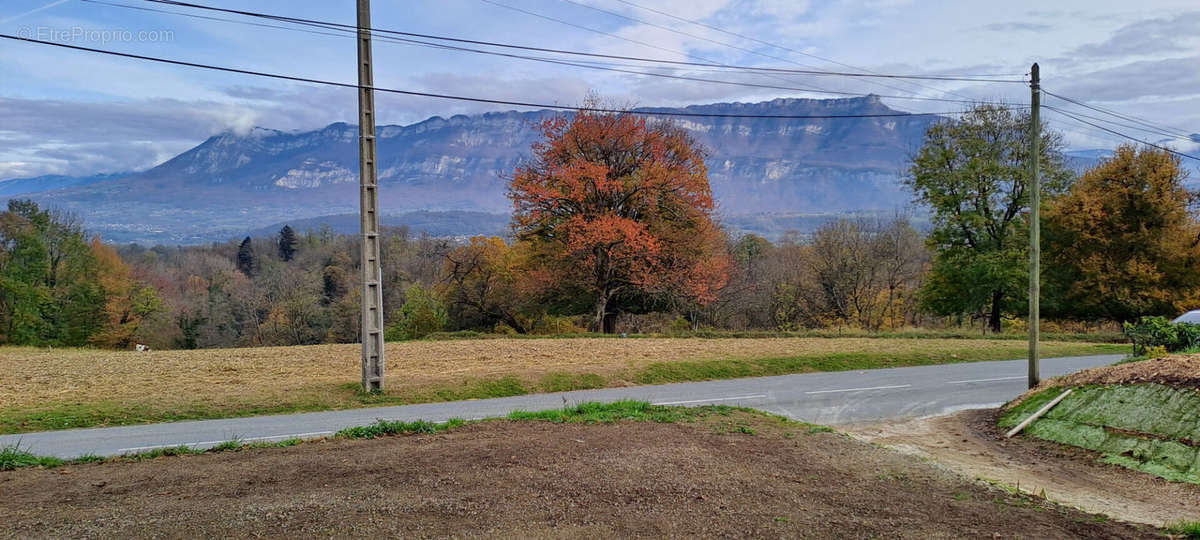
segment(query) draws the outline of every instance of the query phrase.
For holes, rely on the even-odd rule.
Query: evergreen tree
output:
[[[279,247],[279,258],[286,262],[293,259],[297,250],[298,240],[296,233],[290,226],[285,225],[280,231],[278,247]]]
[[[251,239],[248,235],[240,245],[237,255],[237,266],[240,271],[249,278],[252,275],[255,264],[254,254]]]

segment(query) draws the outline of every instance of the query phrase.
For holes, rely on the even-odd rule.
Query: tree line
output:
[[[808,235],[790,234],[775,242],[753,235],[732,235],[722,229],[714,210],[702,149],[677,125],[626,115],[583,112],[546,121],[531,159],[515,171],[509,186],[515,213],[511,235],[457,240],[416,235],[403,228],[384,229],[381,246],[387,338],[410,339],[445,331],[512,333],[679,332],[690,330],[793,330],[840,327],[870,330],[979,324],[994,331],[1023,328],[1028,274],[1028,114],[985,104],[931,127],[909,166],[906,184],[931,213],[931,230],[918,232],[906,219],[834,219]],[[285,226],[276,236],[189,247],[110,246],[86,234],[76,216],[42,208],[30,201],[11,201],[0,217],[0,343],[57,346],[197,348],[354,342],[359,339],[359,238],[323,230],[299,232]],[[1123,322],[1145,315],[1173,315],[1200,302],[1200,230],[1196,202],[1177,157],[1157,149],[1124,146],[1094,168],[1076,176],[1063,157],[1061,135],[1043,129],[1043,311],[1050,319]]]

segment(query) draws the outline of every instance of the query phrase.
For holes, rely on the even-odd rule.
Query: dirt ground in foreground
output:
[[[1200,486],[1183,483],[1173,483],[1151,475],[1097,462],[1097,454],[1081,449],[1019,436],[1006,440],[996,424],[997,410],[973,410],[947,416],[915,419],[899,423],[865,424],[840,428],[864,440],[933,461],[967,477],[998,481],[1034,494],[1044,494],[1049,500],[1096,513],[1103,513],[1122,520],[1159,526],[1185,520],[1200,521]]]
[[[834,433],[809,434],[805,428],[761,416],[737,413],[680,424],[634,423],[594,425],[499,421],[471,425],[436,435],[403,436],[374,440],[329,440],[280,449],[266,449],[0,473],[0,533],[10,537],[292,536],[517,537],[902,537],[1147,538],[1159,536],[1154,528],[1116,522],[967,480],[915,458]]]

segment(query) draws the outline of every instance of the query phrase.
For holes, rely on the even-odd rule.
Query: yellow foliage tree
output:
[[[116,348],[128,348],[135,339],[139,328],[145,319],[163,308],[162,302],[157,291],[152,287],[135,279],[130,268],[113,248],[102,243],[98,236],[93,238],[90,246],[96,261],[96,278],[104,292],[105,303],[102,315],[103,319],[101,330],[90,338],[91,342],[100,346]]]
[[[533,330],[534,320],[527,311],[528,291],[524,291],[523,276],[532,281],[541,273],[532,271],[525,277],[522,270],[527,260],[526,245],[519,243],[510,247],[503,238],[478,236],[470,239],[469,243],[452,250],[446,257],[445,280],[438,288],[439,294],[446,300],[453,319],[469,326],[484,328],[506,325],[519,333],[527,333]]]
[[[1082,175],[1068,192],[1051,202],[1046,212],[1047,301],[1043,305],[1048,314],[1083,319],[1131,320],[1146,315],[1176,315],[1200,298],[1200,220],[1189,208],[1197,196],[1185,188],[1186,171],[1180,168],[1180,159],[1166,151],[1127,145],[1118,148],[1113,156]]]

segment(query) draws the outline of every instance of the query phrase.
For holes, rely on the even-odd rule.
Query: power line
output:
[[[530,56],[442,44],[425,41],[387,36],[375,36],[384,43],[393,43],[423,46],[445,50],[468,52],[590,69],[699,82],[757,88],[833,94],[864,97],[869,94],[853,93],[802,87],[793,87],[714,79],[641,71],[583,63],[551,58]],[[324,32],[293,27],[241,21],[232,19],[137,6],[99,0],[84,0],[89,2],[113,7],[126,8],[216,21],[286,30],[292,30],[321,35],[354,38],[357,32],[349,29],[333,28],[345,33]],[[878,95],[882,98],[908,99],[968,103],[963,100],[951,100],[936,98]],[[640,65],[616,64],[631,67],[646,67]]]
[[[784,86],[697,77],[618,68],[609,66],[646,67],[641,65],[619,64],[597,65],[591,63],[492,51],[383,35],[374,37],[382,42],[422,46],[444,50],[467,52],[596,70],[734,86],[863,97],[872,96],[882,98],[974,104],[981,102],[974,100],[964,100],[916,96],[865,94],[808,87]],[[336,30],[344,33],[338,34],[285,26],[267,24],[160,9],[150,8],[100,0],[83,0],[88,2],[107,6],[140,10],[216,21],[286,30],[292,30],[320,35],[352,37],[358,32],[353,27],[343,28],[339,24],[324,21],[298,22],[289,17],[267,14],[255,15],[274,20],[283,20],[306,26]],[[194,6],[206,9],[211,7],[179,2],[158,2],[190,7]],[[227,10],[223,8],[210,8],[217,11],[235,12],[239,14],[252,13],[236,10]],[[374,30],[383,33],[393,31]],[[832,73],[818,72],[827,75]]]
[[[807,67],[815,67],[800,63],[778,56],[763,53],[750,49],[714,40],[672,28],[631,17],[612,11],[581,3],[575,0],[561,0],[561,1],[641,24],[647,25],[666,30],[681,35],[727,47],[752,54]],[[947,94],[957,95],[964,98],[967,96],[934,88],[926,85],[910,82],[909,84]],[[810,54],[805,55],[853,69],[861,70],[861,69]],[[883,83],[872,81],[872,83],[897,90],[910,92],[914,91]],[[674,18],[691,22],[681,18],[672,16]],[[784,48],[779,46],[767,44],[779,48]],[[666,13],[659,11],[655,11],[659,13]]]
[[[592,107],[580,107],[444,94],[372,86],[373,91],[431,98],[505,105],[534,108],[602,113],[676,117],[770,119],[857,119],[895,117],[940,116],[960,114],[961,111],[948,112],[847,114],[843,115],[765,115],[743,114],[703,113],[679,111],[659,111],[643,109],[627,110]],[[0,34],[0,38],[75,50],[181,66],[315,84],[358,89],[360,85],[348,83],[206,64],[73,45],[4,34]]]
[[[302,32],[311,34],[338,37],[344,37],[350,34],[343,33],[323,32],[290,26],[276,25],[211,16],[160,9],[142,6],[138,6],[102,0],[81,0],[82,2],[141,11],[168,14],[204,20],[246,25],[257,27]]]
[[[631,17],[612,11],[570,0],[560,0],[567,3],[640,24],[662,29],[680,35],[740,51],[805,67],[815,68],[815,66],[800,63],[774,55],[766,54],[750,49],[700,36],[663,25],[657,24]],[[912,92],[912,91],[883,83],[873,82],[878,85],[902,91]],[[496,3],[489,0],[482,0],[491,3]]]
[[[1052,109],[1056,113],[1076,121],[1117,136],[1152,147],[1162,150],[1174,155],[1200,161],[1200,157],[1177,151],[1170,148],[1146,141],[1108,128],[1082,119],[1076,116],[1056,108]]]
[[[421,46],[444,50],[468,52],[590,69],[689,80],[719,84],[735,85],[808,92],[820,92],[844,95],[865,96],[865,94],[855,94],[847,92],[835,92],[809,88],[772,86],[733,81],[709,79],[613,68],[591,62],[581,61],[575,62],[552,58],[523,55],[478,49],[383,35],[377,36],[372,33],[374,39],[389,43]],[[295,23],[320,28],[328,28],[342,33],[324,32],[288,26],[275,25],[210,16],[137,6],[101,0],[84,0],[82,1],[108,6],[161,13],[207,20],[302,32],[320,35],[354,38],[358,32],[354,29],[332,26],[336,23]],[[646,67],[641,65],[614,64],[629,67]],[[906,99],[906,96],[878,96]],[[262,14],[266,17],[273,19],[277,16]]]
[[[887,74],[843,72],[734,65],[710,62],[695,62],[616,55],[531,46],[401,31],[374,27],[368,29],[373,35],[378,33],[504,48],[550,53],[683,66],[715,68],[756,72],[824,76],[859,77],[975,82],[1026,84],[1024,80],[999,80],[979,78],[921,75]],[[306,25],[349,30],[356,33],[358,29],[355,25],[242,10],[223,8],[175,0],[143,0],[149,2],[248,16]],[[517,10],[535,16],[607,35],[612,34],[580,26],[567,22],[510,6],[494,3],[496,5]],[[134,7],[100,0],[82,0],[88,2],[121,7]],[[157,10],[161,12],[189,16],[183,13]],[[662,50],[676,54],[686,54],[663,48]],[[235,23],[231,19],[216,19]]]
[[[1133,124],[1128,124],[1113,120],[1097,116],[1089,115],[1075,111],[1066,111],[1053,106],[1043,104],[1042,107],[1058,112],[1068,112],[1077,116],[1129,129],[1132,129],[1185,141],[1194,142],[1190,137],[1186,137],[1170,133],[1165,131],[1138,126]]]
[[[1190,138],[1190,134],[1185,130],[1174,128],[1169,126],[1157,125],[1151,122],[1128,115],[1116,112],[1102,107],[1091,105],[1081,101],[1042,89],[1043,93],[1079,106],[1139,124],[1144,126],[1158,129],[1166,131],[1172,131],[1176,134]]]
[[[730,48],[744,52],[791,63],[792,61],[782,58],[769,55],[764,55],[754,50],[723,42],[675,29],[665,26],[631,17],[609,10],[585,4],[572,0],[560,0],[567,3],[630,21],[639,24],[650,26],[695,39],[721,46]],[[805,67],[811,67],[815,69],[815,66],[800,64]]]
[[[699,21],[685,18],[660,10],[642,5],[626,0],[614,0],[623,4],[671,18],[683,22],[699,26],[738,38],[812,58],[844,67],[861,71],[867,74],[878,74],[863,67],[858,67],[803,51],[791,48],[731,31]],[[929,77],[936,80],[961,80],[963,78],[1002,77],[1018,77],[1024,74],[980,74],[976,75],[965,75],[944,79]],[[1027,82],[1025,81],[1004,81],[1008,82]]]

